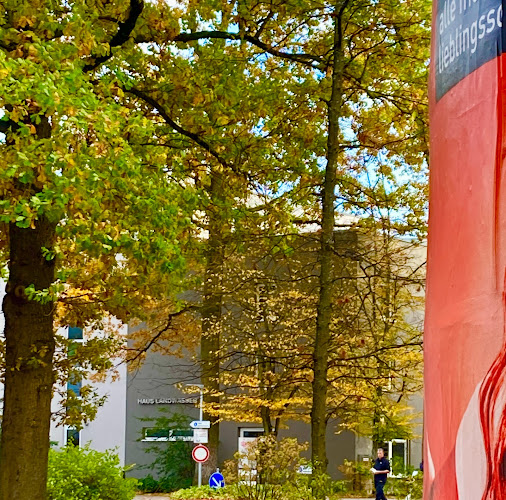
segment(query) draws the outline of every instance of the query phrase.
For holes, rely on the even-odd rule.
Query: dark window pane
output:
[[[68,346],[68,357],[71,358],[75,356],[79,345],[81,345],[81,343],[79,342],[70,342]]]
[[[263,435],[264,434],[263,430],[259,430],[257,431],[244,431],[243,433],[243,437],[246,438],[256,438]]]
[[[69,378],[67,385],[67,390],[71,390],[76,394],[74,395],[79,396],[82,385],[82,381],[80,376],[76,374],[72,374]]]
[[[67,430],[67,444],[72,444],[76,446],[79,446],[79,432],[77,429],[69,428]]]
[[[83,329],[78,327],[69,327],[68,336],[69,339],[83,339]]]
[[[393,442],[392,447],[392,451],[393,469],[395,474],[404,473],[406,465],[405,462],[405,450],[406,444],[403,442]]]
[[[181,430],[177,429],[179,430],[171,430],[170,435],[172,437],[193,437],[193,429],[185,430]]]

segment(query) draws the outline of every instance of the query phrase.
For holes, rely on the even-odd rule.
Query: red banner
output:
[[[505,133],[503,126],[506,66],[503,53],[502,4],[500,0],[440,0],[434,9],[430,88],[430,115],[431,149],[427,296],[425,330],[424,500],[506,500],[506,357],[505,338],[506,220],[506,182],[504,165]]]

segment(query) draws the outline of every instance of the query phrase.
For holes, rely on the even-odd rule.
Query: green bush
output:
[[[423,491],[423,473],[419,470],[415,476],[411,474],[397,478],[389,478],[386,485],[385,494],[403,498],[410,494],[412,500],[418,500],[422,499]]]
[[[173,473],[156,479],[150,474],[147,476],[138,480],[138,489],[145,493],[166,493],[175,491],[182,487],[181,492],[191,484],[191,478],[181,478]]]
[[[360,461],[358,462],[350,461],[345,459],[342,465],[337,468],[344,474],[346,478],[345,484],[348,492],[354,492],[361,495],[366,496],[368,491],[372,490],[372,483],[373,477],[370,471],[371,466],[369,462],[364,462]]]
[[[330,487],[331,493],[334,494],[346,493],[352,491],[352,481],[350,480],[338,480],[336,481],[332,481]]]
[[[299,444],[296,438],[285,438],[278,441],[275,436],[261,436],[249,445],[245,453],[235,453],[235,459],[226,462],[223,472],[227,483],[232,485],[231,491],[234,497],[243,500],[312,500],[314,490],[326,492],[329,484],[328,476],[324,475],[315,479],[310,475],[299,474],[298,470],[301,465],[309,465],[299,455],[308,448],[308,444]]]
[[[248,488],[245,482],[241,484],[234,484],[220,488],[215,489],[208,486],[194,487],[178,490],[170,495],[170,500],[276,500],[315,500],[311,494],[311,490],[304,486],[299,487],[295,484],[274,485],[264,484],[255,486],[251,483]]]
[[[223,488],[215,488],[205,485],[199,487],[195,486],[189,488],[178,490],[170,495],[171,500],[197,500],[220,499],[231,499],[236,497],[234,488],[227,487]]]
[[[156,472],[157,480],[157,487],[156,492],[171,492],[182,488],[186,488],[192,485],[195,467],[195,463],[191,460],[191,455],[193,443],[177,441],[175,442],[169,442],[153,443],[150,447],[145,450],[155,454],[156,458],[148,468]]]
[[[138,489],[143,492],[150,493],[155,493],[160,492],[160,486],[159,481],[155,479],[151,474],[145,477],[138,480]]]
[[[59,451],[50,450],[48,472],[48,500],[130,500],[135,496],[137,479],[123,479],[124,469],[120,466],[118,456],[111,451],[103,452],[92,450],[87,446],[83,448],[68,446]]]

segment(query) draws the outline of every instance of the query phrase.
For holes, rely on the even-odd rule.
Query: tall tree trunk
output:
[[[202,381],[205,390],[204,397],[205,404],[216,408],[219,404],[219,398],[218,394],[220,389],[219,381],[220,361],[219,353],[223,294],[221,287],[224,257],[224,247],[223,242],[224,232],[222,212],[223,190],[223,173],[214,170],[211,175],[211,184],[210,189],[211,205],[208,211],[209,230],[204,289],[204,297],[202,313],[201,363],[202,375]],[[211,421],[208,446],[210,453],[209,460],[203,464],[203,484],[209,477],[215,471],[218,465],[219,427],[218,417],[208,412],[204,412],[204,418]]]
[[[272,364],[264,356],[262,352],[258,352],[257,359],[258,378],[260,386],[260,399],[267,402],[271,400],[272,396],[272,392],[270,388],[264,384],[265,373],[272,370]],[[267,403],[261,405],[260,410],[260,415],[265,436],[268,436],[272,434],[274,430],[271,417],[271,410]]]
[[[46,490],[52,391],[54,380],[52,360],[55,347],[53,332],[53,303],[44,304],[27,299],[24,291],[27,286],[34,283],[36,291],[47,289],[54,281],[54,260],[46,260],[41,252],[43,248],[52,248],[56,225],[43,218],[35,222],[35,229],[18,228],[14,223],[10,225],[9,236],[10,242],[9,278],[3,303],[5,322],[6,353],[5,386],[0,452],[0,500],[43,500],[46,496]]]
[[[340,150],[339,141],[339,119],[341,115],[344,57],[342,49],[341,16],[346,2],[342,0],[338,0],[335,7],[334,28],[334,56],[332,72],[332,89],[331,96],[328,106],[328,128],[327,161],[322,193],[322,222],[320,255],[319,298],[317,310],[317,322],[313,353],[313,364],[314,376],[312,384],[311,435],[311,455],[314,476],[326,472],[328,461],[326,452],[327,396],[328,349],[329,351],[333,272],[334,238],[334,224],[335,220],[334,209],[336,178]],[[316,492],[319,497],[323,497],[323,492]]]
[[[262,346],[261,340],[258,345],[257,356],[257,365],[260,395],[260,399],[269,402],[272,400],[272,389],[270,380],[265,380],[266,374],[274,372],[274,366],[272,360],[265,356]],[[260,300],[257,305],[259,309],[258,314],[258,327],[263,328],[268,337],[272,337],[273,333],[268,318],[269,313]],[[260,409],[260,413],[262,421],[262,425],[266,436],[273,434],[274,430],[271,417],[271,410],[268,404],[263,404]]]
[[[2,307],[5,320],[4,330],[6,346],[4,397],[0,444],[0,500],[26,500],[31,499],[44,500],[46,496],[52,390],[54,382],[53,357],[55,346],[53,331],[53,303],[28,300],[25,293],[26,287],[33,284],[36,290],[47,290],[54,281],[55,261],[44,258],[43,249],[52,249],[54,244],[56,224],[41,215],[31,228],[22,228],[11,222],[9,228],[9,275]],[[43,117],[36,128],[39,140],[51,137],[51,126],[47,117]],[[7,143],[13,143],[8,134]]]

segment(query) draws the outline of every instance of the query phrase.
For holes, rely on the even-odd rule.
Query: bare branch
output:
[[[225,159],[207,142],[200,136],[183,128],[172,119],[163,105],[143,91],[133,88],[131,89],[125,89],[125,91],[138,97],[154,108],[160,115],[168,125],[169,125],[175,130],[182,135],[189,138],[208,152],[223,166],[229,168],[229,166]]]
[[[83,71],[88,72],[93,70],[112,57],[112,48],[123,45],[129,38],[136,25],[138,19],[143,10],[144,6],[143,0],[130,0],[130,9],[128,17],[124,22],[118,22],[118,30],[109,43],[109,50],[108,54],[94,58],[94,61],[84,66]]]
[[[302,53],[285,52],[269,45],[261,41],[256,35],[252,35],[248,33],[233,33],[222,31],[199,31],[201,32],[181,33],[167,41],[178,42],[189,42],[207,39],[243,40],[274,56],[300,63],[306,66],[324,71],[326,66],[321,58],[318,56]],[[136,37],[136,43],[145,43],[154,42],[151,39],[143,37]]]

